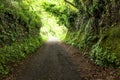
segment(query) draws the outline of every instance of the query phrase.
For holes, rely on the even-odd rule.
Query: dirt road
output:
[[[90,59],[89,54],[81,53],[78,49],[60,42],[57,40],[53,41],[46,42],[35,54],[30,55],[24,60],[18,64],[7,78],[2,80],[120,80],[119,71],[120,71],[119,68],[105,67],[99,66],[97,65]],[[58,42],[55,42],[56,41]]]
[[[14,71],[14,73],[13,78],[9,79],[16,80],[85,80],[79,76],[79,73],[78,73],[76,68],[75,65],[73,65],[71,60],[67,54],[66,50],[62,47],[61,46],[59,42],[46,42],[43,46],[43,47],[38,50],[37,53],[36,53],[33,55],[27,60],[22,63],[17,70]]]

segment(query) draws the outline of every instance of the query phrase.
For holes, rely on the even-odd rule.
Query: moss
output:
[[[117,26],[115,27],[110,28],[107,32],[106,30],[106,33],[102,36],[103,40],[102,38],[100,45],[105,49],[103,50],[110,49],[111,51],[112,52],[116,52],[114,53],[120,54],[120,27]]]

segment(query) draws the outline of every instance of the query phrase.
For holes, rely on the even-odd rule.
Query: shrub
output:
[[[98,45],[100,44],[95,44],[92,49],[91,53],[90,54],[91,59],[95,61],[95,63],[101,66],[120,66],[120,59],[118,58],[116,53],[112,53],[110,49],[111,48],[107,48],[105,51],[102,49],[103,48]]]
[[[25,58],[25,56],[31,53],[35,52],[35,50],[41,46],[43,42],[41,38],[39,37],[31,37],[31,38],[23,40],[19,42],[14,43],[9,46],[5,46],[2,48],[0,48],[0,74],[4,75],[8,74],[10,70],[10,66],[7,64],[11,62],[16,62],[24,58]]]

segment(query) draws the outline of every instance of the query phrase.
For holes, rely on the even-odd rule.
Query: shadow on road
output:
[[[69,56],[66,54],[67,52],[62,46],[60,40],[55,38],[52,38],[48,40],[36,53],[31,56],[21,64],[19,68],[14,72],[13,79],[14,80],[83,80],[85,79],[81,79],[81,78],[78,73],[77,70],[76,70],[74,65],[73,65],[71,60]]]

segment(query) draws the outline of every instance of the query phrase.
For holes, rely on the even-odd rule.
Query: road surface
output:
[[[73,64],[70,58],[67,54],[67,51],[64,49],[59,41],[57,42],[51,41],[46,42],[35,54],[34,54],[27,60],[22,63],[19,68],[14,71],[14,73],[13,80],[84,80],[84,79],[80,77],[78,72],[77,71],[76,67]]]

